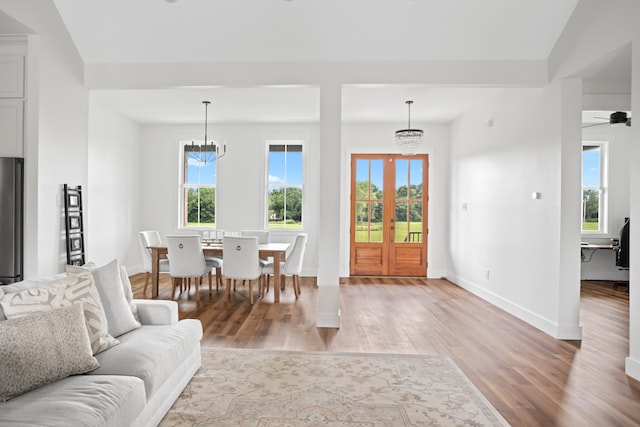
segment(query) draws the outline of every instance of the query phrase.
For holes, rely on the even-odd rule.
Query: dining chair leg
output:
[[[219,289],[219,285],[223,284],[222,283],[222,270],[219,266],[217,269],[216,267],[216,291],[220,290]]]
[[[200,278],[195,278],[195,288],[196,306],[198,307],[200,306],[199,293],[200,286],[202,282],[202,277],[198,277]]]
[[[250,299],[250,303],[252,306],[254,302],[253,293],[253,280],[250,280],[249,283],[249,289]]]
[[[212,294],[212,273],[213,272],[209,271],[208,275],[209,293],[210,298]]]
[[[230,301],[231,285],[231,281],[232,279],[227,278],[226,282],[225,293],[225,302],[229,302]]]
[[[146,295],[148,285],[150,281],[151,275],[151,273],[149,272],[145,272],[145,282],[143,291],[143,295]]]
[[[292,276],[293,282],[294,293],[296,297],[297,299],[300,293],[299,278],[299,276],[298,275],[294,275]]]
[[[179,279],[172,277],[172,289],[170,299],[173,300],[174,300],[175,293],[176,289],[177,281]]]

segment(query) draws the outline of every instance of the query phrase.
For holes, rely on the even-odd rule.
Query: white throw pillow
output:
[[[66,268],[67,275],[74,275],[81,274],[85,271],[90,271],[93,276],[94,281],[104,308],[108,326],[108,331],[112,336],[117,337],[123,334],[140,327],[140,323],[134,318],[124,292],[118,260],[116,258],[107,264],[98,267],[90,263],[82,267],[67,265]]]
[[[68,276],[45,288],[30,289],[5,295],[0,298],[0,303],[8,319],[15,319],[35,313],[82,303],[86,327],[94,355],[120,343],[108,333],[108,326],[104,310],[90,271],[85,271],[83,275]]]
[[[120,266],[120,274],[123,286],[125,297],[129,305],[131,311],[136,321],[140,322],[140,318],[138,312],[137,306],[134,301],[132,289],[127,270],[125,266]]]
[[[5,401],[38,387],[75,374],[81,374],[95,369],[100,366],[97,359],[93,357],[91,346],[85,325],[82,303],[67,307],[40,312],[11,320],[0,321],[0,401]]]

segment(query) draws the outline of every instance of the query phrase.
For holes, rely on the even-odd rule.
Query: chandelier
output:
[[[402,154],[409,155],[415,155],[419,146],[422,143],[423,131],[419,129],[412,129],[410,122],[410,113],[412,101],[405,101],[408,106],[408,125],[406,129],[402,129],[395,132],[395,141]]]
[[[211,141],[208,140],[208,107],[211,101],[204,101],[202,102],[205,106],[204,138],[204,143],[201,145],[195,143],[195,141],[192,141],[191,145],[187,145],[185,148],[188,153],[190,159],[191,159],[206,166],[206,165],[222,157],[226,154],[226,144],[222,144],[222,152],[220,152],[220,146],[215,144],[213,140]]]

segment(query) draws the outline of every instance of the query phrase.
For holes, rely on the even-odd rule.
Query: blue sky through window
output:
[[[216,179],[216,160],[206,162],[200,161],[194,158],[198,154],[190,154],[187,163],[187,184],[198,185],[215,185]]]
[[[601,162],[600,157],[601,151],[599,147],[586,150],[583,150],[583,186],[588,187],[600,187],[600,164]]]
[[[282,184],[298,186],[302,186],[302,152],[269,152],[269,185],[275,185]]]

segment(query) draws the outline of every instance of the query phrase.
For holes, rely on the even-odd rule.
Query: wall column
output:
[[[318,286],[317,327],[340,328],[339,283],[340,219],[340,210],[341,132],[341,85],[335,82],[320,84],[320,132],[321,136],[320,159],[320,208],[318,214],[320,218],[319,223],[319,257],[317,281]]]
[[[638,121],[633,121],[630,130],[632,134],[630,148],[630,218],[635,221],[630,221],[629,276],[629,348],[629,357],[626,358],[625,369],[626,374],[640,381],[640,268],[640,219],[640,169],[636,166],[640,160],[640,147],[638,143],[640,136],[640,128]],[[640,111],[640,60],[640,37],[632,44],[632,65],[631,118]]]
[[[558,288],[558,317],[555,337],[559,339],[578,340],[582,339],[582,329],[580,325],[580,239],[581,173],[582,145],[581,122],[582,98],[582,81],[578,79],[566,79],[561,81],[560,93],[561,159],[560,236],[560,266]]]

